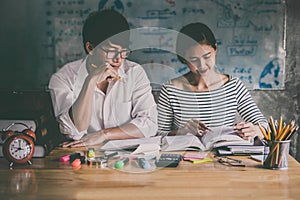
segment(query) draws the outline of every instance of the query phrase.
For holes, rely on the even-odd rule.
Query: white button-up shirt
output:
[[[95,86],[93,106],[92,109],[93,111],[90,124],[87,130],[79,132],[73,123],[69,115],[69,110],[79,95],[84,82],[88,74],[86,67],[86,59],[82,59],[67,64],[54,74],[52,76],[50,80],[49,87],[54,109],[55,115],[59,123],[61,132],[71,138],[76,140],[80,139],[83,135],[108,128],[117,127],[129,123],[134,124],[143,134],[146,137],[155,136],[157,129],[157,108],[151,90],[150,82],[143,68],[136,63],[126,60],[123,63],[119,68],[118,73],[121,78],[119,81],[115,80],[109,84],[106,94],[104,93]]]

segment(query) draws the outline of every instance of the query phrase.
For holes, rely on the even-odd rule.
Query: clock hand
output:
[[[15,152],[21,150],[25,150],[23,148],[19,147],[13,147],[11,148],[16,149]]]
[[[22,148],[21,141],[22,140],[17,141],[19,142],[19,146],[17,150],[25,150]]]
[[[25,150],[22,148],[18,148],[14,151],[16,152],[21,150]]]

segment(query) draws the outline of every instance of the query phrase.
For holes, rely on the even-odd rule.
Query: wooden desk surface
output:
[[[178,168],[166,168],[144,173],[131,172],[126,172],[108,168],[104,169],[88,166],[87,164],[83,164],[81,169],[75,170],[68,164],[61,163],[58,160],[61,156],[75,151],[77,149],[55,149],[50,155],[45,158],[36,158],[32,160],[33,164],[25,167],[21,166],[15,166],[13,170],[8,169],[8,162],[1,157],[0,162],[0,198],[5,199],[106,199],[199,199],[203,198],[208,199],[279,199],[300,199],[300,164],[293,158],[289,156],[289,168],[286,170],[272,170],[261,168],[261,163],[253,160],[246,156],[235,158],[242,159],[247,167],[229,167],[221,164],[216,161],[203,164],[193,164],[183,160]]]

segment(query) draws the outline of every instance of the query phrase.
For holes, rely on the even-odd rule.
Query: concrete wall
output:
[[[286,46],[287,50],[286,61],[286,67],[285,88],[284,90],[266,91],[251,91],[251,93],[260,108],[266,117],[273,116],[274,119],[279,119],[280,114],[286,122],[290,122],[290,120],[295,120],[298,125],[300,124],[299,112],[300,98],[300,11],[299,13],[300,5],[300,1],[296,0],[287,0],[287,24],[286,31],[287,29]],[[294,156],[300,162],[300,136],[298,136],[299,132],[298,130],[298,134],[294,136],[291,143],[290,154]]]

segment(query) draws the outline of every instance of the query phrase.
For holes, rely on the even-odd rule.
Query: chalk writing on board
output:
[[[98,9],[101,10],[105,8],[107,8],[118,11],[121,13],[124,13],[124,8],[125,10],[123,2],[120,0],[114,0],[112,4],[111,5],[107,4],[109,3],[109,0],[100,0],[98,4]],[[130,6],[130,4],[126,4],[129,6]]]
[[[282,66],[282,60],[278,58],[275,58],[269,62],[264,68],[264,69],[261,74],[259,80],[259,87],[262,88],[276,88],[279,84],[280,82],[279,77]]]
[[[184,7],[186,8],[182,8],[182,13],[185,14],[197,14],[202,13],[200,14],[205,14],[205,10],[201,8],[192,8]]]
[[[53,46],[45,48],[49,54],[46,59],[53,58],[57,67],[61,67],[65,63],[79,58],[85,55],[82,45],[81,30],[84,20],[90,12],[107,8],[116,10],[124,15],[128,20],[131,28],[139,28],[148,27],[147,31],[141,33],[140,40],[144,45],[137,57],[132,58],[137,62],[143,64],[149,63],[149,76],[157,83],[161,84],[168,77],[160,73],[160,69],[167,70],[173,70],[169,77],[182,75],[188,71],[187,67],[178,61],[176,55],[173,55],[176,44],[176,37],[157,27],[161,27],[178,31],[182,26],[192,22],[204,22],[212,29],[216,36],[218,49],[217,62],[218,69],[224,73],[231,74],[243,80],[248,88],[284,88],[284,67],[285,51],[283,43],[284,33],[284,10],[285,0],[253,0],[249,1],[233,0],[143,0],[136,1],[132,0],[45,0],[45,20],[46,28],[45,33],[46,37],[53,38],[52,42],[42,42]],[[133,49],[140,47],[135,42],[131,41]],[[168,69],[165,65],[170,65]],[[135,39],[135,35],[131,39]]]
[[[257,44],[257,39],[254,39],[253,36],[247,35],[234,35],[233,38],[232,42],[234,42],[232,43],[238,45],[251,44]]]
[[[254,56],[256,52],[256,46],[248,46],[244,45],[242,46],[228,46],[227,48],[227,52],[229,56]]]
[[[159,9],[155,10],[148,10],[146,14],[146,16],[143,16],[139,18],[146,19],[165,19],[170,18],[174,16],[176,16],[176,11],[172,10],[171,10],[167,8],[168,9],[158,10]]]
[[[246,9],[248,3],[243,4],[243,3],[235,1],[233,2],[223,1],[219,1],[217,2],[218,6],[218,26],[221,27],[231,27],[235,26],[239,27],[243,27],[248,25],[247,11],[247,7]]]

